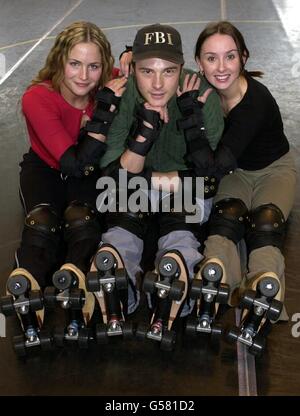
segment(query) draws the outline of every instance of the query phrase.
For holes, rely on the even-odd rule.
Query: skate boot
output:
[[[7,295],[0,298],[0,309],[5,316],[16,314],[19,319],[23,333],[23,335],[13,336],[13,346],[16,354],[20,357],[25,357],[29,348],[34,347],[38,347],[44,350],[51,349],[52,343],[51,334],[47,331],[42,329],[44,318],[44,310],[43,299],[39,284],[27,270],[22,268],[17,268],[9,276],[6,287]]]
[[[176,333],[174,327],[174,322],[182,307],[187,294],[188,278],[188,274],[185,263],[180,253],[176,251],[170,251],[161,258],[158,264],[157,271],[146,273],[143,284],[143,290],[147,295],[157,295],[154,307],[154,311],[151,318],[150,325],[139,325],[136,334],[139,339],[151,339],[159,342],[161,350],[171,351],[175,348],[176,338]]]
[[[230,292],[228,284],[220,283],[225,280],[225,271],[222,262],[216,258],[211,258],[203,264],[192,282],[190,292],[190,297],[192,300],[196,300],[196,317],[192,316],[188,318],[186,328],[186,333],[190,335],[194,335],[197,333],[204,333],[209,335],[214,338],[222,336],[223,330],[221,325],[215,323],[215,318],[220,304],[226,304],[228,301]]]
[[[242,310],[242,315],[241,322],[239,327],[234,327],[228,332],[227,337],[230,342],[239,342],[247,346],[250,353],[257,356],[261,355],[265,349],[266,343],[266,336],[271,326],[271,321],[276,321],[279,317],[281,313],[283,305],[280,301],[274,298],[280,298],[280,283],[278,278],[275,273],[265,273],[253,281],[251,290],[246,290],[241,300],[240,307]]]
[[[53,308],[58,304],[65,310],[66,320],[66,325],[55,327],[53,335],[56,346],[63,346],[67,342],[78,343],[79,348],[87,348],[92,337],[91,330],[88,325],[94,311],[95,301],[93,294],[87,292],[85,285],[85,276],[72,262],[62,265],[61,269],[54,273],[52,280],[54,286],[46,288],[44,292],[45,304],[48,308]]]
[[[95,255],[89,274],[87,274],[86,284],[88,292],[93,292],[100,308],[103,322],[96,325],[96,339],[98,344],[108,343],[109,337],[122,336],[127,339],[133,338],[134,333],[133,324],[130,322],[125,322],[125,318],[127,309],[128,285],[128,277],[121,257],[116,249],[108,244],[104,244]]]

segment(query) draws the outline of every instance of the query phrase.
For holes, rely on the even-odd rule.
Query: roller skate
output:
[[[222,262],[216,258],[211,258],[203,264],[192,282],[190,290],[190,297],[192,300],[196,300],[196,317],[192,316],[187,319],[186,332],[189,335],[194,335],[198,333],[202,333],[210,335],[213,338],[220,338],[223,333],[223,330],[220,324],[215,323],[215,318],[220,304],[227,304],[229,299],[230,292],[229,285],[220,282],[225,281],[225,271]]]
[[[50,333],[42,328],[44,317],[44,310],[43,299],[39,284],[27,270],[22,268],[17,268],[9,276],[6,287],[7,295],[0,298],[0,309],[5,316],[16,314],[20,322],[23,334],[13,337],[13,344],[14,350],[18,357],[26,357],[29,348],[36,347],[46,350],[52,349],[52,339]]]
[[[188,273],[184,261],[178,251],[170,251],[161,258],[158,264],[157,271],[146,273],[143,284],[143,290],[148,296],[157,294],[156,305],[153,307],[154,311],[151,318],[150,325],[139,325],[136,332],[136,336],[141,339],[151,339],[159,342],[162,350],[167,351],[171,351],[175,348],[176,338],[176,332],[174,328],[174,321],[182,307],[187,294],[188,278]]]
[[[273,273],[265,273],[258,278],[254,280],[251,286],[252,290],[246,290],[241,300],[240,307],[242,310],[242,315],[241,322],[239,327],[234,327],[228,332],[227,337],[230,342],[239,342],[247,346],[250,353],[256,356],[261,356],[265,349],[266,345],[266,336],[271,326],[271,321],[276,321],[280,316],[283,306],[282,302],[274,298],[280,296],[280,283],[277,276]]]
[[[53,334],[55,344],[60,347],[64,346],[67,343],[77,343],[80,348],[87,348],[92,336],[91,331],[88,325],[94,310],[95,304],[95,299],[93,294],[87,292],[85,285],[85,276],[72,262],[62,265],[61,269],[54,273],[52,280],[53,282],[53,287],[47,287],[44,292],[45,304],[48,308],[53,308],[58,304],[65,310],[66,318],[66,326],[55,326]]]
[[[128,296],[128,278],[121,257],[115,248],[105,243],[96,254],[92,263],[90,271],[87,275],[86,282],[86,287],[89,292],[93,292],[100,308],[103,322],[96,325],[96,331],[95,336],[98,344],[103,344],[107,343],[110,337],[119,336],[128,339],[132,338],[134,334],[134,330],[132,322],[125,322],[125,318],[127,307],[125,298]]]

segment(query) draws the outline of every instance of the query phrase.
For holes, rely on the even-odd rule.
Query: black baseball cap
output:
[[[134,41],[132,50],[133,54],[133,61],[135,61],[150,58],[159,58],[178,64],[183,64],[184,62],[181,37],[178,31],[174,28],[170,26],[157,23],[152,25],[146,26],[140,29],[137,33]]]

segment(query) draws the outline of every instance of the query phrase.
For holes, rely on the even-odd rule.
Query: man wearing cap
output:
[[[197,224],[186,221],[187,213],[184,207],[180,212],[174,208],[163,210],[165,195],[176,195],[175,191],[184,187],[186,177],[194,178],[189,182],[191,193],[195,190],[195,167],[197,156],[197,138],[204,134],[214,150],[223,131],[223,119],[218,98],[203,78],[190,70],[183,69],[184,60],[180,35],[176,29],[168,25],[154,24],[143,28],[138,31],[133,44],[133,74],[129,76],[119,109],[110,129],[107,139],[107,150],[100,163],[105,175],[117,181],[118,192],[122,189],[120,172],[127,175],[127,182],[133,179],[144,178],[149,190],[147,194],[151,200],[151,208],[148,212],[140,211],[136,212],[129,204],[126,210],[120,208],[120,197],[118,200],[119,212],[107,212],[106,217],[107,232],[102,235],[102,241],[97,255],[109,252],[113,254],[115,261],[110,271],[113,275],[117,268],[125,268],[128,276],[128,301],[122,301],[122,316],[117,317],[119,325],[123,326],[124,314],[133,312],[139,304],[140,293],[136,286],[136,277],[142,271],[140,266],[144,245],[145,236],[149,230],[149,223],[154,216],[159,231],[158,246],[155,263],[155,273],[147,274],[144,280],[144,290],[157,295],[155,310],[149,327],[144,330],[138,329],[137,334],[161,341],[161,348],[168,350],[172,349],[175,339],[172,325],[176,315],[184,316],[190,312],[191,306],[186,300],[188,280],[194,277],[194,268],[203,257],[199,251],[200,244],[196,236],[197,226],[207,220],[211,206],[214,184],[205,187],[205,201],[203,205],[203,214]],[[193,85],[192,93],[180,94],[181,87]],[[153,199],[158,203],[160,213],[153,214]],[[172,180],[170,186],[162,184],[162,177]],[[106,268],[96,261],[99,274]],[[196,100],[199,95],[204,106]],[[202,172],[200,176],[206,176],[209,172]],[[131,193],[128,189],[128,202]],[[175,199],[171,199],[171,208]]]

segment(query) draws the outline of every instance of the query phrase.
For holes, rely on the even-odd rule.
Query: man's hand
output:
[[[151,106],[149,103],[145,102],[144,105],[145,108],[149,110],[152,110],[158,112],[160,116],[160,118],[164,123],[168,123],[169,119],[168,113],[168,109],[167,106],[163,107],[159,106]],[[148,125],[148,127],[152,127],[150,126]]]
[[[185,77],[182,88],[178,87],[177,92],[177,97],[179,97],[183,94],[190,91],[199,91],[199,89],[201,81],[197,74],[193,74],[191,77],[188,73]],[[206,101],[209,95],[213,90],[212,88],[208,88],[204,93],[202,96],[198,96],[197,99],[201,103],[205,104]]]

